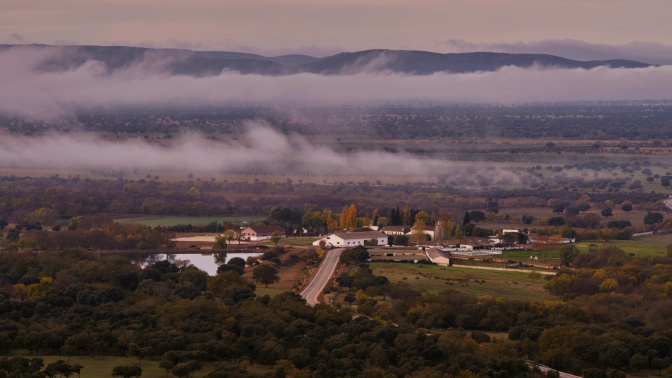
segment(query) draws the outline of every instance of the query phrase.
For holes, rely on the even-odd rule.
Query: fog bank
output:
[[[441,166],[445,172],[447,163],[429,159],[421,159],[405,154],[396,154],[377,151],[339,153],[328,147],[315,145],[298,136],[288,137],[277,132],[265,124],[250,122],[246,125],[247,131],[239,141],[225,142],[208,140],[197,134],[186,134],[166,144],[142,140],[111,141],[86,135],[49,134],[37,137],[6,135],[0,136],[0,167],[27,168],[109,169],[130,171],[136,167],[142,170],[203,171],[230,173],[277,174],[339,174],[395,175],[430,175]]]
[[[283,76],[244,75],[229,70],[211,77],[169,76],[160,69],[167,63],[159,56],[152,56],[128,67],[109,72],[101,62],[89,61],[75,69],[59,72],[39,72],[34,69],[54,53],[25,48],[0,52],[0,115],[45,119],[70,115],[80,109],[113,108],[119,106],[261,104],[358,104],[387,102],[428,101],[516,104],[537,102],[581,101],[648,100],[672,99],[672,66],[653,67],[637,69],[613,69],[606,67],[590,69],[561,69],[534,67],[528,68],[506,67],[494,72],[480,72],[461,74],[440,73],[424,76],[414,76],[375,71],[354,74],[325,76],[305,73]]]

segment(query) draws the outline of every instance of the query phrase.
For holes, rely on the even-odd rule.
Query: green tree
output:
[[[621,207],[622,211],[626,212],[626,220],[627,218],[627,213],[628,213],[633,210],[633,205],[631,201],[624,201],[621,205]]]
[[[223,234],[226,239],[229,243],[231,243],[235,240],[237,240],[237,234],[234,230],[230,229],[227,229]]]
[[[644,224],[647,225],[653,225],[659,223],[660,223],[664,220],[664,216],[660,213],[656,212],[651,212],[646,215],[644,219]]]
[[[542,276],[541,273],[540,273],[536,271],[532,271],[528,274],[528,278],[529,278],[534,282],[537,280],[541,279]]]
[[[73,366],[72,366],[63,360],[58,360],[55,362],[51,363],[46,366],[44,373],[49,377],[55,377],[57,374],[61,377],[69,377],[75,373]]]
[[[470,215],[468,211],[466,211],[463,220],[463,226],[464,226],[472,221],[471,220]]]
[[[607,218],[613,215],[613,212],[612,208],[608,207],[601,210],[601,215],[606,218]]]
[[[413,229],[412,234],[412,239],[416,241],[416,243],[426,240],[425,232],[426,226],[425,222],[422,218],[418,218],[415,222],[412,229]]]
[[[112,375],[114,377],[122,377],[126,378],[135,377],[140,377],[142,374],[142,369],[138,366],[116,366],[113,368]]]
[[[571,266],[573,262],[576,258],[580,252],[578,248],[573,244],[564,244],[560,249],[560,254],[561,264],[565,266]]]
[[[282,239],[282,236],[279,231],[274,231],[272,235],[270,240],[277,246],[278,242]]]
[[[215,249],[226,249],[227,247],[227,237],[224,235],[219,235],[215,237],[215,241],[212,248]]]
[[[262,264],[255,268],[254,268],[252,277],[255,282],[259,282],[265,284],[265,287],[268,287],[268,285],[279,281],[278,269],[269,264]]]
[[[188,361],[190,362],[181,363],[175,366],[172,371],[173,374],[179,377],[191,377],[194,372],[203,368],[202,363],[198,361]]]
[[[245,268],[246,264],[246,262],[243,258],[239,257],[234,257],[226,264],[232,265],[236,265],[242,268]]]
[[[379,217],[377,220],[376,225],[378,225],[380,227],[384,227],[389,226],[390,223],[387,217]]]
[[[349,303],[350,307],[352,306],[352,303],[354,303],[356,299],[356,295],[354,293],[350,292],[346,294],[343,300],[348,303]]]
[[[168,360],[164,360],[159,364],[159,368],[166,370],[166,374],[167,376],[170,374],[171,368],[172,370],[175,366],[175,363],[172,361]]]
[[[480,221],[481,221],[486,219],[485,214],[484,212],[476,210],[469,212],[469,216],[470,222],[476,222],[477,225]]]
[[[399,245],[404,246],[402,245],[407,245],[408,241],[408,237],[405,235],[397,235],[394,242],[395,245]]]

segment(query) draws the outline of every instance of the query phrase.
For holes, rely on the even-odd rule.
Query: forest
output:
[[[105,133],[109,139],[126,133],[135,134],[160,133],[156,137],[169,139],[185,130],[202,132],[214,137],[241,134],[246,121],[265,121],[283,133],[316,136],[325,135],[343,137],[363,135],[370,138],[400,139],[455,138],[485,138],[599,140],[667,140],[672,138],[669,123],[672,118],[672,105],[667,101],[650,102],[596,102],[519,105],[514,106],[494,105],[411,103],[406,104],[322,106],[292,105],[285,107],[250,105],[243,106],[141,107],[126,107],[108,110],[81,112],[69,117],[46,121],[47,129],[67,132],[80,131]],[[0,122],[8,131],[16,133],[41,133],[45,131],[45,121],[3,116]]]
[[[27,349],[28,357],[0,357],[0,375],[12,377],[53,377],[76,368],[86,377],[86,365],[73,367],[66,361],[75,356],[129,356],[155,364],[174,376],[187,377],[198,371],[206,377],[287,376],[300,377],[484,376],[491,377],[540,377],[545,375],[526,364],[524,358],[586,377],[625,377],[626,372],[657,371],[669,377],[672,351],[672,298],[672,247],[668,255],[645,258],[632,257],[615,247],[603,247],[576,255],[573,270],[566,269],[549,278],[544,288],[558,300],[535,303],[505,300],[491,296],[473,297],[450,288],[436,294],[422,293],[407,283],[391,283],[383,276],[375,276],[355,249],[341,260],[347,269],[336,281],[353,295],[346,299],[350,306],[321,304],[311,308],[296,293],[288,292],[273,297],[254,295],[254,285],[234,270],[225,270],[213,277],[188,264],[149,261],[143,268],[124,257],[98,257],[78,248],[40,254],[22,253],[0,253],[0,352]],[[49,354],[61,355],[61,364],[44,364],[39,356]]]

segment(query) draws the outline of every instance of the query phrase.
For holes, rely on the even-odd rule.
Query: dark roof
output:
[[[452,239],[454,240],[448,240],[441,242],[441,244],[445,244],[452,245],[457,244],[477,246],[489,246],[491,245],[488,239],[484,238],[470,237],[465,237],[459,240]]]
[[[256,232],[257,233],[272,233],[275,231],[279,231],[277,232],[284,233],[285,229],[280,226],[276,225],[265,225],[263,226],[250,226],[249,228]]]
[[[387,235],[377,231],[369,231],[365,232],[341,233],[335,234],[333,235],[341,238],[345,240],[360,239],[383,238],[387,238]]]
[[[394,231],[403,232],[405,228],[404,226],[386,226],[380,231]]]

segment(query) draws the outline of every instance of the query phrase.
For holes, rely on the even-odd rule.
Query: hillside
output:
[[[282,75],[301,73],[312,73],[325,75],[354,74],[364,72],[388,72],[418,75],[427,75],[439,72],[462,73],[481,71],[494,71],[506,66],[527,67],[535,65],[542,67],[580,68],[588,69],[600,66],[608,66],[614,68],[638,68],[651,66],[649,64],[628,60],[581,61],[568,59],[557,56],[540,54],[509,54],[488,52],[445,54],[422,51],[396,50],[370,50],[338,54],[322,58],[296,54],[271,57],[247,53],[216,51],[195,51],[176,49],[156,49],[121,46],[59,46],[37,45],[0,45],[0,51],[15,50],[31,50],[49,53],[48,58],[36,68],[41,71],[60,71],[77,68],[88,61],[98,61],[104,63],[108,70],[112,71],[143,64],[152,70],[162,71],[173,75],[208,76],[216,75],[225,70],[239,71],[243,74]]]

